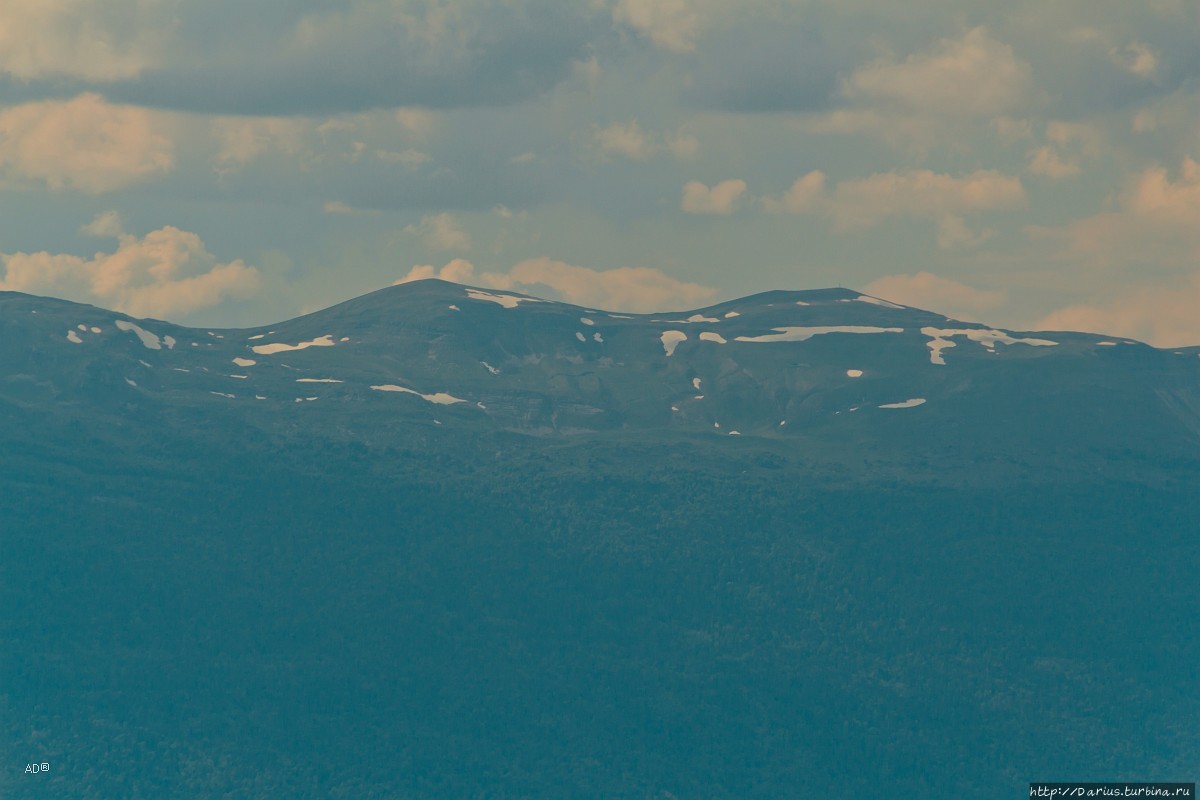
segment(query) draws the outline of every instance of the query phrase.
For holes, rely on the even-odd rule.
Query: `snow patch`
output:
[[[858,378],[863,375],[863,371],[858,369],[850,369],[846,371],[846,376],[853,378]]]
[[[82,343],[82,339],[79,337],[78,333],[74,330],[68,330],[66,337],[70,342],[75,343]]]
[[[209,393],[218,396],[220,396],[232,399],[235,398],[234,394],[212,391]]]
[[[699,333],[699,339],[702,341],[709,341],[721,344],[727,343],[727,340],[722,336],[714,332],[706,332]]]
[[[88,330],[88,326],[85,324],[80,323],[76,326],[78,330],[86,332]]]
[[[266,333],[262,334],[258,334],[253,336],[248,337],[248,341],[252,341],[261,339],[266,337]]]
[[[1019,343],[1031,346],[1057,346],[1058,342],[1034,338],[1017,338],[1004,331],[983,328],[979,329],[941,329],[933,327],[923,327],[920,333],[931,338],[927,345],[930,350],[930,360],[932,364],[946,365],[942,350],[956,346],[951,337],[964,336],[994,352],[996,343],[1010,345]]]
[[[163,337],[163,342],[167,347],[169,349],[173,349],[177,342],[172,336],[168,335]]]
[[[143,345],[149,349],[158,350],[162,350],[162,344],[158,336],[150,332],[131,322],[124,320],[116,320],[115,324],[118,329],[127,332],[132,332],[137,335]]]
[[[447,306],[449,310],[460,311],[461,309],[456,305],[452,305]]]
[[[700,390],[702,381],[702,379],[698,377],[692,378],[692,384],[695,390]]]
[[[239,366],[245,367],[249,366],[253,366],[257,364],[257,361],[253,359],[249,359],[240,357],[232,358],[232,362]]]
[[[598,332],[594,332],[592,339],[598,343],[603,343],[604,341],[602,335]]]
[[[584,342],[587,340],[586,339],[585,335],[581,332],[576,332],[575,335],[579,342]]]
[[[311,383],[342,383],[342,380],[329,378],[301,378],[296,380],[296,382]]]
[[[899,409],[915,407],[926,403],[926,399],[922,398],[913,398],[902,402],[880,405],[879,408],[884,409]]]
[[[595,324],[593,320],[585,317],[581,317],[580,320],[581,323],[587,326],[594,326]]]
[[[251,348],[254,352],[265,355],[281,352],[301,350],[311,347],[318,346],[334,346],[333,338],[331,334],[327,334],[323,336],[306,342],[302,342],[295,345],[291,345],[283,343],[274,343],[254,346]]]
[[[672,356],[678,344],[686,340],[687,336],[681,331],[673,330],[663,332],[660,337],[666,356],[668,357]]]
[[[724,314],[724,318],[729,319],[727,318],[732,318],[740,316],[740,313],[736,311],[731,311]]]
[[[462,399],[443,392],[431,394],[423,394],[412,389],[392,384],[385,384],[383,385],[373,385],[369,388],[379,391],[408,393],[418,396],[431,403],[443,405],[448,405],[457,403],[466,402]]]
[[[99,327],[94,327],[94,326],[90,328],[91,333],[96,334],[100,334],[103,330]]]
[[[805,341],[815,336],[836,333],[866,334],[889,333],[904,333],[904,328],[885,328],[869,326],[819,326],[815,327],[789,327],[773,328],[777,333],[754,337],[737,336],[736,341],[747,342],[796,342]]]
[[[1101,346],[1115,346],[1119,343],[1111,341],[1100,341],[1095,343],[1096,345]]]
[[[497,375],[500,374],[500,370],[494,367],[487,362],[483,362],[479,362],[493,375]]]
[[[522,302],[545,302],[536,298],[522,297],[504,294],[497,294],[474,289],[467,289],[467,296],[471,299],[482,300],[496,303],[505,308],[511,309],[515,308]]]
[[[138,385],[136,382],[131,379],[125,377],[125,381],[129,386],[133,387],[137,387]]]

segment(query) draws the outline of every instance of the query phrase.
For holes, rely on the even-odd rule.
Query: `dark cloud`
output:
[[[158,108],[219,114],[264,115],[319,115],[400,106],[422,106],[439,109],[507,105],[538,96],[562,80],[588,44],[612,29],[605,18],[578,5],[537,0],[506,4],[490,3],[450,5],[415,2],[400,7],[361,4],[336,13],[321,13],[329,4],[264,2],[246,4],[217,0],[209,5],[188,4],[176,31],[177,44],[164,66],[146,71],[134,79],[101,84],[62,80],[0,83],[0,101],[9,102],[95,89],[111,100]]]
[[[700,48],[687,59],[688,78],[684,96],[686,101],[705,108],[743,113],[816,111],[828,108],[835,100],[839,71],[850,66],[849,54],[830,47],[815,26],[801,23],[781,24],[752,17],[734,26],[725,27],[706,36]]]

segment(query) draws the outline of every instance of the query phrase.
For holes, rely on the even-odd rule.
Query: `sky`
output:
[[[403,281],[431,276],[623,311],[685,310],[761,291],[843,286],[964,319],[1023,330],[1081,330],[1133,337],[1161,346],[1200,345],[1200,4],[1193,0],[954,0],[37,0],[0,2],[0,289],[61,297],[187,325],[265,325]]]

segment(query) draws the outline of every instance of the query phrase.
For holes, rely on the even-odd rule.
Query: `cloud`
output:
[[[170,171],[174,166],[173,142],[168,135],[168,126],[161,115],[137,107],[109,104],[98,94],[86,93],[66,101],[52,100],[31,102],[0,110],[0,170],[10,178],[41,183],[56,191],[66,189],[94,194],[122,188],[149,180]]]
[[[303,120],[279,117],[218,117],[210,121],[211,134],[218,144],[218,150],[214,158],[215,167],[218,173],[227,174],[235,171],[265,154],[274,153],[293,157],[304,149],[303,140],[310,127],[309,123]]]
[[[681,207],[687,214],[726,215],[732,214],[738,201],[747,189],[745,181],[738,179],[730,179],[715,184],[711,188],[698,181],[690,181],[683,188]]]
[[[1191,266],[1200,261],[1200,163],[1185,157],[1174,180],[1163,166],[1150,167],[1133,176],[1117,199],[1117,209],[1077,220],[1061,228],[1031,226],[1027,229],[1032,238],[1060,242],[1062,249],[1059,256],[1082,261],[1093,267],[1138,265],[1163,266]]]
[[[813,211],[823,199],[826,179],[825,174],[817,169],[796,179],[792,185],[782,197],[764,197],[761,202],[764,208],[771,213],[784,213],[801,214]]]
[[[1037,149],[1030,158],[1029,171],[1033,174],[1054,179],[1073,177],[1079,174],[1080,168],[1078,164],[1071,160],[1066,160],[1054,149],[1047,145]]]
[[[471,246],[471,240],[469,235],[460,225],[453,215],[445,212],[433,215],[423,216],[419,224],[406,226],[403,232],[420,235],[428,248],[434,250],[469,250]]]
[[[166,4],[154,0],[6,0],[0,6],[0,72],[23,81],[42,78],[75,78],[101,82],[134,77],[161,61],[171,30]]]
[[[58,296],[82,302],[90,302],[137,316],[168,317],[210,307],[228,299],[247,299],[257,292],[262,281],[258,270],[240,260],[221,262],[207,250],[198,235],[167,225],[140,238],[123,232],[116,212],[105,212],[82,229],[86,233],[118,239],[115,252],[99,252],[90,258],[45,252],[0,254],[4,269],[0,289]]]
[[[699,151],[699,141],[692,136],[679,132],[674,135],[650,133],[643,131],[636,119],[626,123],[615,122],[596,131],[596,141],[602,153],[609,155],[617,155],[636,160],[646,160],[660,152],[667,151],[679,159],[693,158]]]
[[[994,117],[1020,108],[1029,96],[1032,86],[1032,71],[1029,65],[1016,57],[1011,47],[994,39],[983,27],[974,27],[958,39],[943,39],[931,50],[910,55],[903,61],[881,59],[858,69],[848,79],[843,90],[850,99],[903,111],[949,116]]]
[[[563,3],[552,0],[509,0],[505,2],[400,0],[329,3],[241,3],[228,0],[170,4],[178,19],[177,32],[163,58],[130,77],[107,84],[106,93],[123,101],[156,107],[227,115],[310,116],[381,109],[406,109],[396,120],[403,126],[414,119],[411,110],[510,105],[537,97],[566,79],[590,42],[611,22],[586,3]]]
[[[821,171],[813,171],[797,179],[783,196],[766,196],[760,203],[770,213],[819,214],[829,217],[838,231],[845,232],[863,230],[892,217],[928,219],[937,223],[938,245],[944,249],[977,245],[990,234],[973,234],[966,226],[962,216],[988,211],[1016,209],[1025,205],[1026,197],[1019,178],[991,170],[980,170],[960,176],[933,172],[929,170],[877,173],[865,178],[842,181],[831,192],[825,190],[826,176]]]
[[[697,37],[701,27],[701,18],[696,0],[619,0],[613,10],[613,18],[615,22],[629,26],[661,48],[678,53],[689,52],[695,49]]]
[[[903,304],[943,313],[958,319],[976,320],[979,314],[995,309],[1006,301],[1006,293],[999,290],[980,290],[955,280],[938,276],[929,272],[923,271],[915,274],[901,274],[878,278],[865,286],[864,291],[872,295]]]
[[[1120,296],[1101,303],[1072,305],[1055,311],[1036,322],[1036,328],[1043,330],[1077,330],[1133,338],[1162,347],[1195,346],[1200,344],[1200,271],[1181,282],[1168,286],[1146,286],[1129,288]]]
[[[567,302],[581,306],[642,313],[671,309],[688,309],[712,303],[718,294],[715,289],[673,278],[656,269],[641,267],[623,267],[606,270],[595,270],[543,257],[521,261],[506,273],[476,272],[472,263],[457,258],[439,269],[428,265],[416,266],[395,284],[430,278],[438,278],[455,282],[533,294],[545,294],[546,290]]]
[[[374,153],[381,162],[399,165],[407,169],[416,169],[430,162],[433,158],[428,153],[412,148],[407,148],[400,152],[378,149]]]

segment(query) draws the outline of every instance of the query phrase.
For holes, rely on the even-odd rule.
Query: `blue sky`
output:
[[[1024,2],[811,0],[346,0],[6,0],[0,14],[0,288],[65,297],[137,314],[208,326],[266,324],[407,279],[434,276],[632,312],[693,307],[757,291],[845,285],[963,318],[1016,328],[1072,328],[1132,336],[1164,346],[1200,343],[1200,9],[1185,0]]]

